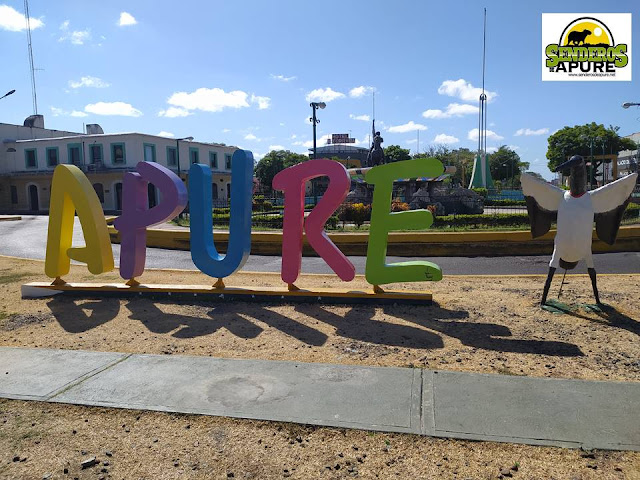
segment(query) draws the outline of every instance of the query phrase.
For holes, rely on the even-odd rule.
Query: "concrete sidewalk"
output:
[[[252,360],[16,348],[0,348],[0,397],[110,407],[212,415],[426,435],[440,437],[558,446],[640,451],[640,383],[599,382],[463,373],[404,368],[372,367]]]

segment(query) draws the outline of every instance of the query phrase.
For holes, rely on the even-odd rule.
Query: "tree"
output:
[[[555,171],[556,167],[574,155],[580,155],[588,160],[592,155],[615,154],[622,150],[635,150],[635,143],[629,139],[623,138],[618,135],[619,127],[611,125],[606,129],[604,125],[593,123],[571,127],[565,127],[551,135],[548,139],[548,148],[547,153],[548,167],[551,171]],[[594,164],[594,173],[602,162],[597,160]]]
[[[260,183],[265,191],[272,191],[272,182],[275,175],[284,169],[302,162],[309,159],[307,156],[286,150],[275,150],[270,152],[261,159],[256,166],[255,170],[255,174]]]
[[[527,174],[532,176],[542,181],[545,181],[546,183],[546,179],[540,174],[538,172],[528,171]]]
[[[497,151],[489,155],[489,164],[491,175],[494,180],[500,180],[502,185],[506,187],[514,187],[519,186],[520,180],[520,172],[529,168],[529,162],[522,162],[518,154],[506,145],[501,145]]]
[[[384,147],[384,152],[386,159],[388,163],[399,161],[407,160],[411,159],[410,150],[408,149],[404,149],[397,145],[391,145],[385,148]]]

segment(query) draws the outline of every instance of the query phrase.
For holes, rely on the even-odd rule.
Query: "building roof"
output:
[[[121,132],[119,133],[89,134],[81,134],[56,137],[52,137],[32,139],[18,140],[4,143],[21,143],[36,142],[62,140],[76,140],[79,138],[96,138],[120,136],[133,135],[139,135],[167,140],[172,141],[170,140],[177,141],[174,138],[136,132]],[[208,145],[218,147],[239,148],[235,146],[219,143],[196,141],[184,141],[188,143]]]
[[[322,152],[341,152],[350,151],[354,152],[359,151],[368,151],[369,149],[365,147],[358,147],[353,145],[347,144],[330,144],[328,145],[318,146],[315,151]],[[311,147],[309,150],[313,150]]]

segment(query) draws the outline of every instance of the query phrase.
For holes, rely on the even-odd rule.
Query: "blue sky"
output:
[[[371,126],[373,89],[376,93],[376,122],[387,145],[397,144],[416,152],[418,128],[421,150],[436,142],[476,149],[473,131],[477,126],[477,87],[481,86],[482,10],[486,5],[488,14],[486,90],[494,94],[488,106],[489,146],[511,145],[534,170],[551,179],[545,160],[548,135],[560,128],[593,121],[620,126],[622,135],[640,131],[640,110],[619,107],[625,101],[640,102],[638,60],[633,62],[633,82],[541,82],[541,14],[555,12],[637,12],[637,1],[611,1],[603,11],[601,1],[522,2],[518,1],[348,1],[188,1],[173,3],[147,0],[96,2],[31,0],[30,5],[35,66],[37,70],[38,107],[47,127],[80,131],[83,123],[100,123],[106,132],[130,131],[179,137],[192,136],[201,141],[221,142],[252,150],[258,158],[274,147],[306,152],[312,137],[309,101],[326,101],[327,109],[319,111],[318,137],[333,133],[349,133],[366,147]],[[0,122],[19,123],[32,112],[30,81],[25,31],[18,13],[23,13],[23,1],[0,0],[0,54],[3,60],[0,95],[13,88],[17,93],[0,101]],[[634,44],[640,33],[636,16],[632,19]]]

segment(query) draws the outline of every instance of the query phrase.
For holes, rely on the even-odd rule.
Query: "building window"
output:
[[[215,182],[213,183],[212,184],[212,199],[213,201],[217,201],[218,199],[218,188]]]
[[[194,147],[190,147],[189,150],[190,164],[199,163],[199,149]]]
[[[218,168],[218,164],[217,153],[215,152],[209,152],[210,166],[211,168],[216,169]]]
[[[93,144],[89,146],[90,156],[90,163],[92,164],[103,163],[103,149],[102,144]]]
[[[231,168],[231,163],[232,155],[230,154],[225,154],[225,169],[230,170]]]
[[[18,203],[18,198],[17,187],[13,185],[10,186],[11,203],[14,204],[14,205]]]
[[[177,149],[174,147],[168,147],[166,148],[167,160],[167,165],[171,167],[173,167],[177,166]]]
[[[114,143],[110,145],[111,149],[111,160],[113,164],[124,164],[126,161],[125,143]]]
[[[47,165],[50,167],[55,167],[59,162],[59,151],[58,147],[48,147],[46,149]]]
[[[104,204],[104,189],[102,184],[100,183],[96,183],[92,185],[99,199],[101,204]]]
[[[143,146],[144,150],[144,161],[151,162],[156,162],[156,148],[154,144],[145,143]]]
[[[77,143],[67,145],[68,153],[68,164],[78,165],[76,166],[82,165],[83,161],[82,154],[82,145],[78,143]]]
[[[25,162],[26,168],[37,168],[37,150],[35,149],[25,149]]]

